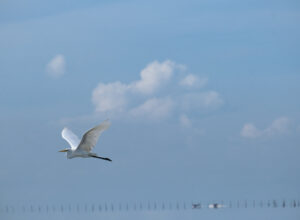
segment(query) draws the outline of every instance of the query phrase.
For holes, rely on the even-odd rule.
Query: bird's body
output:
[[[109,128],[110,124],[111,123],[107,120],[106,120],[99,125],[91,129],[85,133],[80,141],[76,135],[70,130],[68,128],[64,128],[62,131],[62,137],[68,142],[71,147],[72,148],[65,149],[58,152],[67,152],[67,158],[70,159],[77,157],[87,158],[91,157],[105,160],[112,161],[108,158],[100,157],[96,154],[91,152],[91,151],[96,144],[102,132],[108,128]]]
[[[80,157],[85,158],[90,157],[89,154],[91,154],[85,151],[81,151],[76,149],[72,150],[74,149],[69,149],[71,150],[67,151],[67,158],[70,159],[77,157]]]

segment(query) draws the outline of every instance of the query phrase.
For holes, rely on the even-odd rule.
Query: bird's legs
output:
[[[109,161],[113,161],[109,158],[99,157],[100,156],[94,155],[90,155],[91,157],[105,160]]]

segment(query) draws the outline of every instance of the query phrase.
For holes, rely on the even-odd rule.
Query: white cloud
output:
[[[255,138],[260,136],[261,134],[261,133],[252,123],[248,123],[244,125],[241,132],[241,136],[245,137],[246,138]]]
[[[92,95],[92,99],[93,103],[96,107],[96,111],[98,112],[117,111],[124,110],[129,99],[134,95],[133,93],[147,94],[149,95],[156,92],[163,84],[170,80],[174,71],[178,66],[173,62],[168,60],[160,63],[156,61],[149,64],[141,71],[140,75],[141,79],[128,84],[124,84],[120,82],[108,83],[109,84],[100,83],[94,90]]]
[[[48,63],[46,67],[46,71],[51,77],[58,78],[62,76],[65,72],[65,59],[63,55],[59,54],[58,54]]]
[[[289,127],[290,123],[290,120],[286,117],[281,117],[279,118],[274,120],[270,126],[266,129],[265,128],[265,132],[267,135],[271,135],[282,134],[288,132]]]
[[[159,119],[167,117],[170,115],[173,105],[173,101],[169,98],[153,98],[146,101],[141,105],[131,110],[131,114],[132,116],[143,117],[147,117],[151,119]]]
[[[162,62],[154,61],[147,65],[140,73],[140,79],[126,84],[120,82],[104,83],[99,83],[97,87],[93,90],[92,97],[92,101],[95,107],[95,114],[103,114],[107,117],[131,117],[142,117],[148,119],[160,119],[168,117],[173,112],[178,115],[181,115],[181,123],[186,125],[191,124],[187,116],[183,116],[186,110],[190,111],[201,108],[209,109],[218,107],[224,102],[216,91],[206,91],[200,92],[198,91],[199,87],[191,86],[197,81],[198,85],[201,80],[192,74],[187,75],[187,80],[194,81],[189,83],[194,92],[189,91],[189,93],[184,92],[181,95],[178,91],[183,92],[179,88],[178,82],[172,81],[172,77],[177,71],[186,72],[186,67],[169,60]],[[160,88],[164,86],[164,92],[168,92],[167,98],[159,93]],[[178,107],[175,110],[174,106]]]
[[[128,86],[119,82],[113,82],[115,83],[102,84],[104,83],[99,83],[97,87],[93,90],[92,97],[92,101],[96,108],[96,111],[99,112],[118,111],[118,112],[122,111],[126,107],[127,101],[126,93],[128,90]]]
[[[140,80],[135,82],[131,85],[132,89],[136,90],[139,92],[146,94],[151,94],[155,92],[159,87],[165,83],[171,78],[176,66],[174,62],[168,60],[161,63],[160,64],[157,60],[149,64],[141,71],[140,75],[141,79]]]
[[[188,75],[179,82],[180,85],[186,87],[202,87],[207,84],[208,79],[206,78],[200,78],[193,74],[190,74]]]
[[[241,131],[241,136],[242,136],[246,138],[256,138],[266,136],[273,136],[282,134],[287,133],[289,129],[290,121],[287,117],[281,117],[276,119],[268,126],[268,127],[262,130],[259,130],[256,126],[251,123],[248,123],[244,125]]]

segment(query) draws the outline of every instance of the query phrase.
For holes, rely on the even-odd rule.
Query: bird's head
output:
[[[68,148],[64,149],[59,151],[60,152],[69,152],[71,150]]]

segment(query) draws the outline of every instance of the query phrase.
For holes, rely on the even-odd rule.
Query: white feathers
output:
[[[91,151],[94,146],[95,146],[102,132],[109,128],[110,124],[109,120],[106,120],[99,125],[91,129],[85,133],[80,141],[76,135],[70,130],[68,128],[64,128],[61,133],[63,138],[68,142],[71,147],[72,151],[82,152],[83,151],[87,153]]]
[[[79,145],[80,141],[76,135],[70,130],[67,128],[65,128],[63,129],[61,134],[64,139],[68,142],[71,147],[71,149],[74,149],[75,150],[78,146]]]
[[[80,143],[78,147],[78,150],[82,150],[85,151],[90,152],[92,149],[96,144],[102,132],[109,128],[110,124],[111,123],[107,120],[106,120],[99,125],[91,129],[84,134]]]

